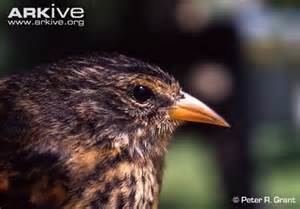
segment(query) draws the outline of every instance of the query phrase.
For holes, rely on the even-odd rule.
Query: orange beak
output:
[[[216,113],[210,108],[202,102],[194,97],[184,92],[181,92],[183,96],[183,98],[177,101],[169,110],[169,116],[173,119],[175,120],[188,121],[204,123],[212,124],[221,126],[226,127],[230,127],[230,125],[220,116]]]

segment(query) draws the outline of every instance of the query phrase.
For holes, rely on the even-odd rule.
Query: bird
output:
[[[122,54],[92,54],[94,55],[68,57],[50,64],[41,65],[29,71],[3,76],[0,81],[0,209],[154,209],[158,208],[164,168],[164,161],[174,130],[186,121],[197,122],[229,127],[225,120],[201,101],[183,91],[176,79],[157,66]]]

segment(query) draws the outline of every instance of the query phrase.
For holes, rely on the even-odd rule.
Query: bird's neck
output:
[[[85,152],[86,166],[91,172],[80,179],[80,187],[81,198],[67,205],[66,208],[82,208],[82,206],[93,208],[108,208],[112,209],[123,208],[157,208],[162,175],[163,159],[156,160],[155,162],[152,160],[142,160],[134,161],[125,153],[121,153],[115,150],[103,150],[97,154],[91,151],[89,152]]]
[[[72,190],[77,197],[80,193],[80,198],[76,198],[66,203],[66,209],[80,208],[108,208],[112,209],[123,208],[137,208],[141,209],[146,208],[157,209],[160,188],[163,171],[163,163],[168,143],[168,138],[144,137],[143,132],[137,131],[134,135],[127,134],[119,134],[111,139],[109,145],[102,143],[98,146],[73,145],[77,148],[71,149],[69,153],[66,157],[67,161],[66,164],[70,171]]]

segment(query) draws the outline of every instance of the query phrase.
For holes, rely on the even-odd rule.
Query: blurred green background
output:
[[[63,58],[70,55],[94,52],[118,52],[133,56],[155,63],[176,76],[187,90],[216,109],[232,124],[232,129],[226,130],[214,127],[191,124],[182,128],[176,133],[167,158],[160,209],[194,209],[203,208],[207,209],[234,208],[240,209],[263,208],[282,208],[287,209],[300,208],[300,130],[300,0],[242,0],[126,0],[122,1],[112,0],[87,0],[33,1],[0,0],[0,75],[30,69],[36,65]],[[6,22],[11,7],[48,6],[53,2],[60,7],[83,7],[85,11],[85,27],[73,26],[11,26]],[[251,197],[277,196],[297,199],[295,204],[240,204],[231,202],[234,196],[240,197],[244,196]]]

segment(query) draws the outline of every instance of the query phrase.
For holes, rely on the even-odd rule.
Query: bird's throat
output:
[[[89,175],[85,177],[84,182],[80,183],[81,198],[74,198],[74,201],[70,201],[65,207],[66,209],[73,208],[105,208],[110,209],[127,208],[140,209],[157,208],[157,206],[159,195],[162,172],[162,162],[156,162],[155,164],[151,161],[141,164],[130,161],[122,156],[115,155],[115,158],[110,158],[95,167],[95,173]]]

